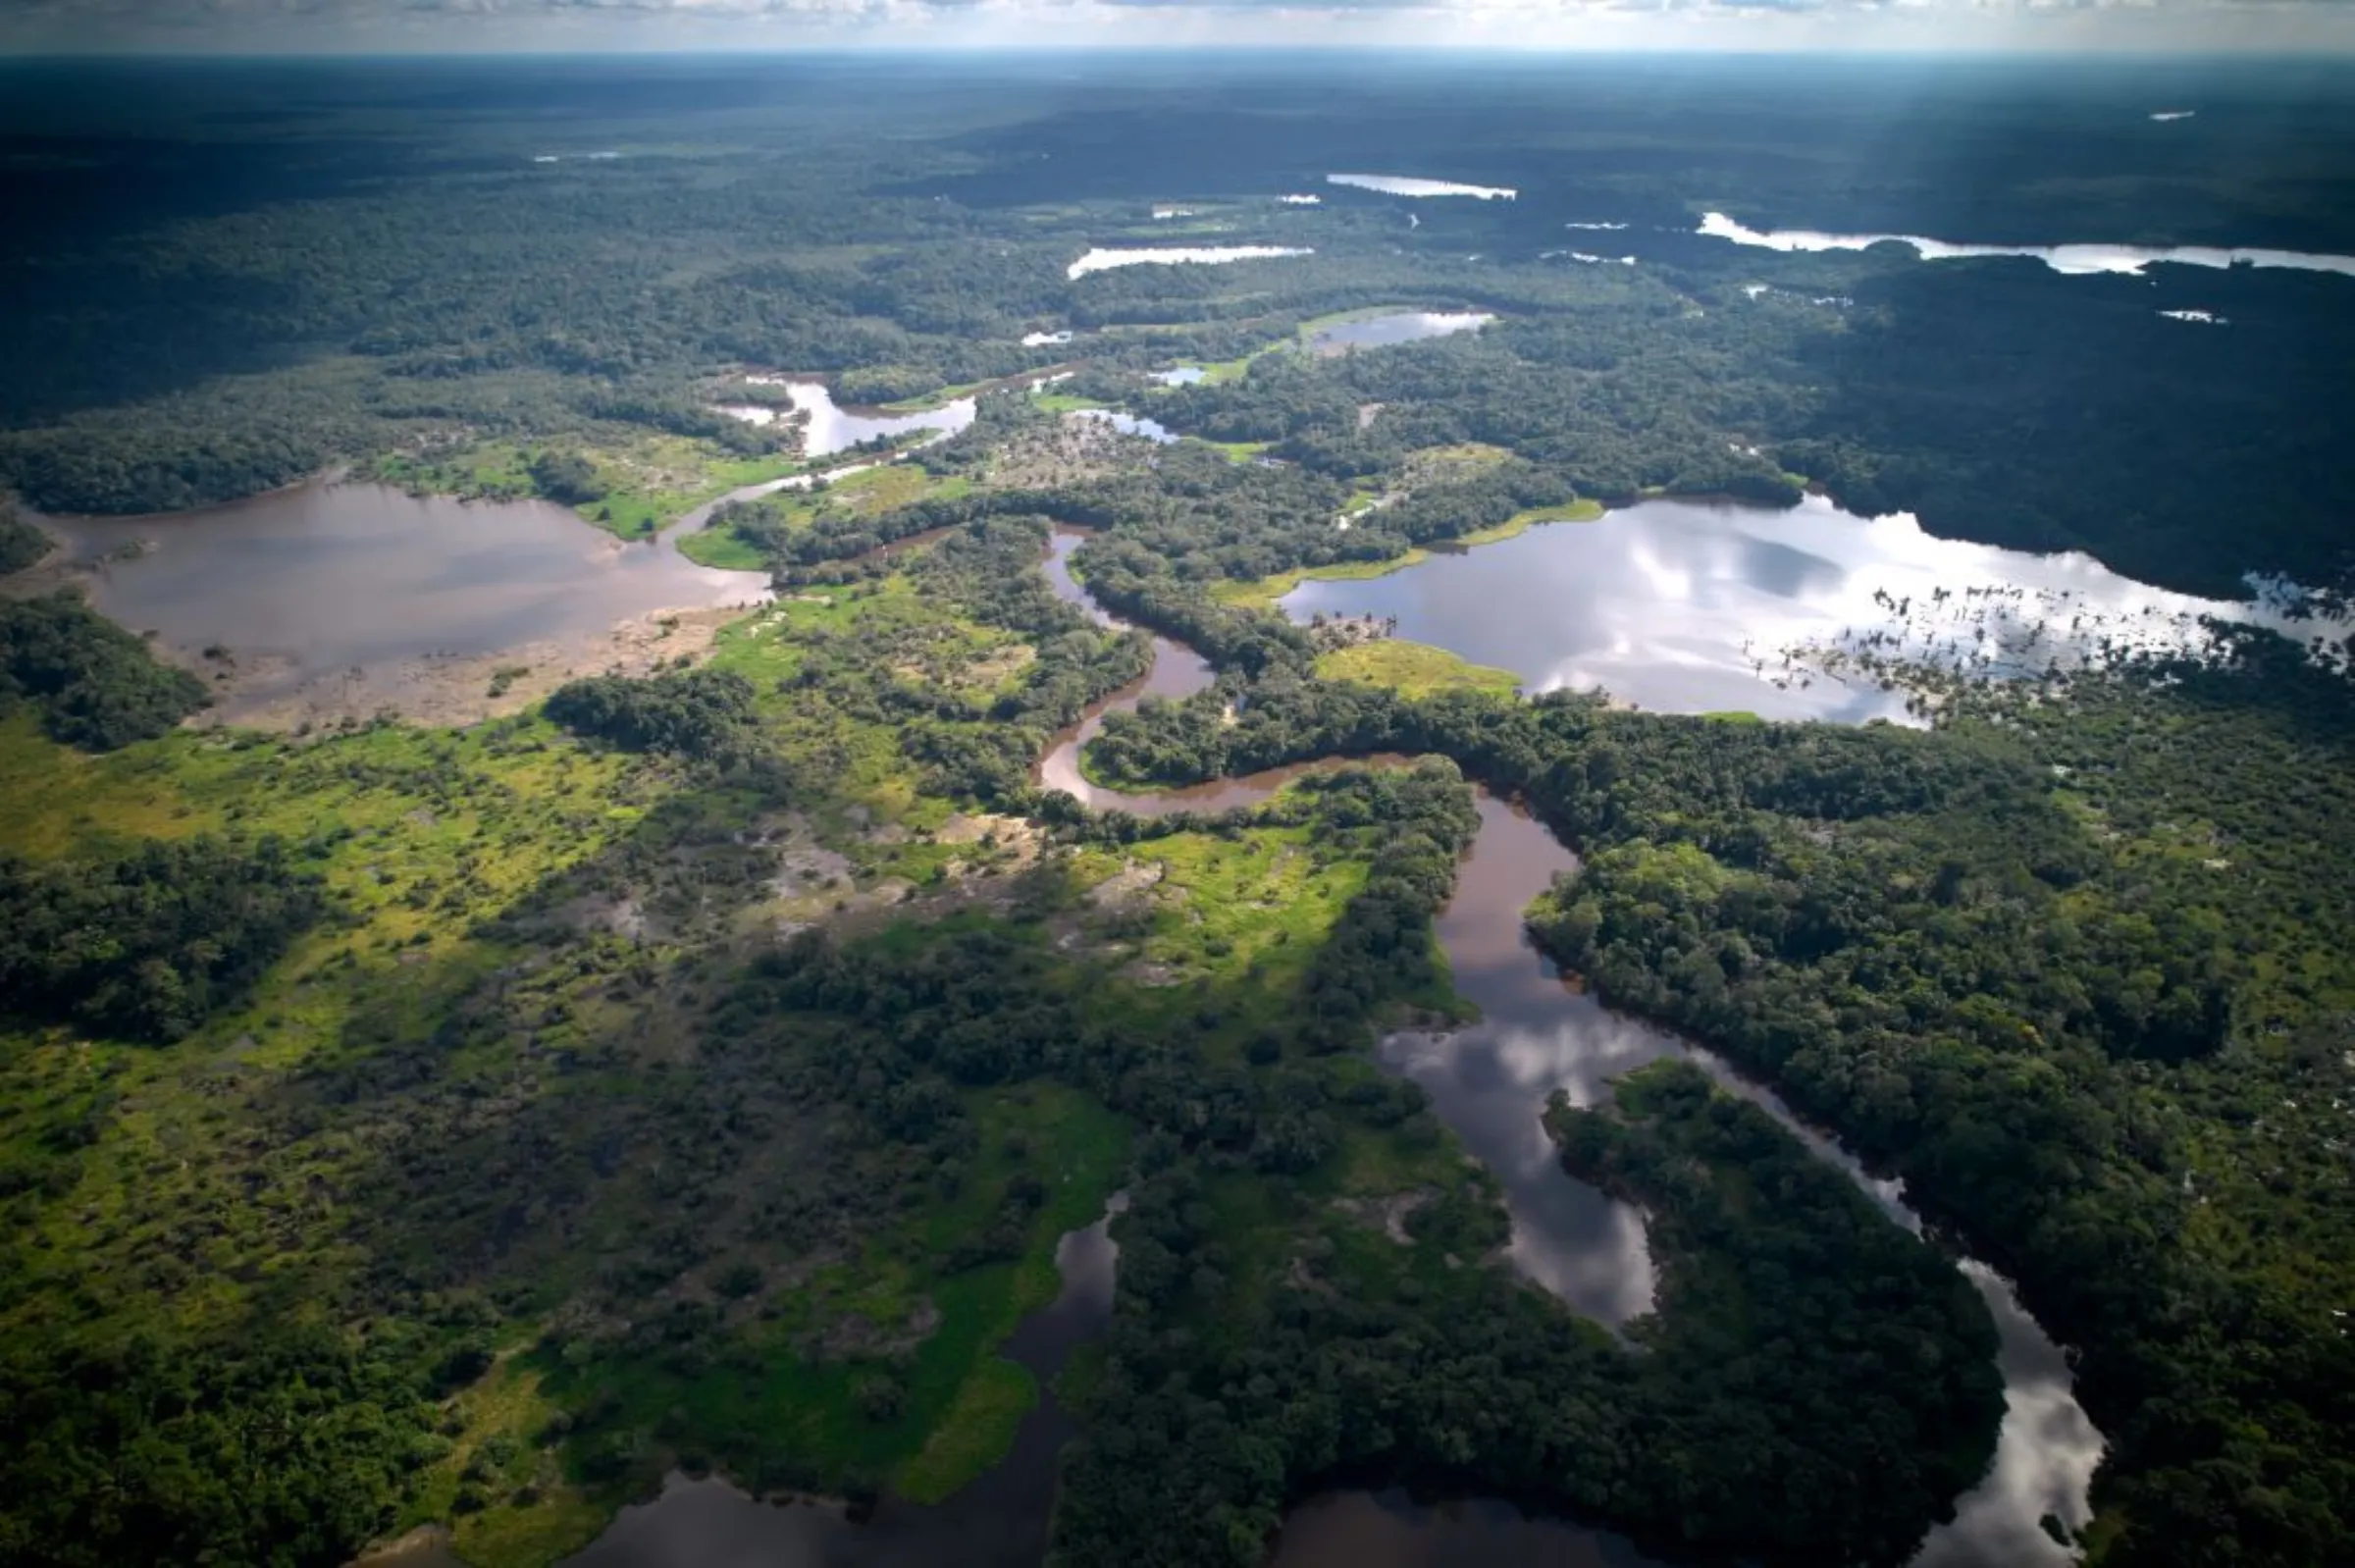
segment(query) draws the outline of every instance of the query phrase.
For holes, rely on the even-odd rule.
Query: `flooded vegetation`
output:
[[[1767,717],[1919,722],[1913,700],[1871,666],[1910,660],[1984,675],[2038,673],[2122,653],[2204,647],[2207,618],[2247,621],[2303,636],[2314,626],[2278,602],[2208,601],[2136,583],[2080,554],[2041,555],[1928,536],[1910,516],[1859,518],[1812,496],[1793,510],[1662,498],[1613,510],[1596,522],[1541,526],[1502,543],[1446,552],[1379,578],[1306,582],[1280,601],[1293,621],[1367,615],[1394,624],[1397,636],[1519,673],[1528,691],[1602,689],[1631,706],[1662,712],[1749,711]]]
[[[2355,276],[2355,257],[2257,247],[2177,246],[2155,247],[2101,243],[2023,244],[1964,243],[1900,234],[1837,234],[1801,230],[1757,231],[1718,212],[1705,213],[1697,234],[1744,245],[1788,252],[1859,251],[1884,243],[1910,247],[1924,261],[1996,257],[2023,257],[2039,260],[2054,271],[2067,275],[2118,274],[2138,276],[2154,263],[2215,269],[2247,268],[2302,270]]]
[[[2321,66],[2046,71],[1933,64],[1349,61],[1301,52],[1246,73],[1222,62],[732,60],[23,67],[9,95],[13,355],[0,356],[0,1212],[15,1242],[0,1328],[0,1536],[70,1568],[186,1560],[603,1568],[1267,1568],[2053,1567],[2327,1563],[2355,1529],[2330,1370],[2344,1364],[2355,785],[2341,439],[2354,231],[2313,179],[2355,158],[2355,121]],[[2282,251],[2019,243],[2084,235],[2267,241]]]
[[[1108,1230],[1126,1200],[1116,1192],[1103,1218],[1059,1239],[1054,1256],[1062,1282],[1056,1301],[1025,1319],[1000,1351],[1036,1383],[1038,1403],[1023,1416],[1006,1458],[944,1502],[922,1506],[885,1492],[869,1511],[855,1513],[829,1498],[758,1499],[720,1478],[671,1475],[658,1499],[628,1508],[593,1545],[564,1561],[564,1568],[712,1568],[713,1564],[758,1563],[773,1568],[1031,1568],[1045,1556],[1060,1452],[1077,1426],[1056,1401],[1051,1385],[1076,1349],[1100,1336],[1111,1317],[1119,1250]]]
[[[1179,438],[1178,434],[1150,417],[1110,409],[1077,409],[1066,416],[1073,420],[1100,425],[1120,435],[1135,437],[1163,444],[1177,442]]]

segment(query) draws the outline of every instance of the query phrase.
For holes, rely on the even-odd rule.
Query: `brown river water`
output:
[[[1525,810],[1483,793],[1479,829],[1437,928],[1458,991],[1481,1011],[1479,1022],[1445,1033],[1398,1032],[1380,1042],[1381,1064],[1423,1086],[1438,1114],[1502,1183],[1512,1224],[1511,1261],[1531,1279],[1579,1312],[1617,1327],[1649,1308],[1654,1279],[1640,1213],[1564,1173],[1540,1121],[1547,1096],[1559,1087],[1579,1104],[1596,1104],[1613,1076],[1665,1055],[1686,1058],[1763,1108],[1847,1174],[1899,1224],[1920,1230],[1896,1184],[1872,1178],[1852,1156],[1720,1060],[1659,1029],[1600,1007],[1533,949],[1520,912],[1577,860]],[[872,1525],[853,1526],[825,1509],[759,1503],[717,1481],[675,1480],[659,1500],[628,1511],[572,1568],[717,1568],[885,1563],[912,1568],[989,1568],[1037,1561],[1051,1514],[1057,1450],[1072,1429],[1067,1417],[1041,1409],[996,1471],[938,1510],[885,1502]],[[2067,1361],[1993,1273],[1968,1260],[1960,1265],[1989,1305],[1999,1328],[2008,1405],[1993,1468],[1917,1553],[1913,1568],[2053,1568],[2068,1558],[2036,1524],[2047,1511],[2075,1526],[2086,1521],[2085,1490],[2103,1442],[2072,1397]],[[1569,1521],[1527,1517],[1509,1503],[1480,1497],[1425,1506],[1399,1492],[1349,1490],[1313,1497],[1292,1512],[1272,1550],[1272,1568],[1666,1568],[1619,1535]],[[1042,758],[1037,776],[1091,806],[1150,815],[1252,806],[1303,770],[1291,767],[1186,789],[1135,794],[1091,786],[1078,774],[1077,752],[1109,713],[1154,696],[1184,697],[1211,685],[1209,665],[1183,645],[1157,638],[1152,672],[1098,704]],[[1043,566],[1058,594],[1107,627],[1122,624],[1089,599],[1069,564],[1085,532],[1057,531]],[[1101,1312],[1062,1320],[1081,1337],[1101,1331]],[[1107,1257],[1101,1282],[1108,1311],[1112,1265]]]
[[[766,592],[759,575],[708,571],[677,554],[678,534],[708,519],[708,507],[656,542],[622,545],[552,505],[421,500],[382,487],[315,485],[180,518],[60,522],[100,608],[180,647],[284,651],[290,685],[342,669],[348,677],[540,644],[599,648],[616,621],[664,609],[750,603]],[[1398,1033],[1380,1043],[1380,1062],[1427,1089],[1437,1112],[1504,1185],[1516,1267],[1576,1310],[1616,1326],[1648,1308],[1653,1278],[1640,1214],[1568,1176],[1553,1158],[1539,1118],[1553,1089],[1594,1104],[1613,1075],[1664,1055],[1687,1056],[1769,1110],[1854,1177],[1899,1223],[1919,1229],[1899,1193],[1715,1059],[1667,1033],[1608,1011],[1568,983],[1529,946],[1519,916],[1528,901],[1577,862],[1540,824],[1507,802],[1482,797],[1480,829],[1438,928],[1460,993],[1480,1010],[1480,1021],[1442,1035]],[[1048,1397],[1024,1420],[1008,1459],[955,1497],[928,1509],[886,1497],[864,1524],[822,1504],[757,1501],[717,1479],[675,1478],[659,1498],[626,1510],[574,1563],[579,1568],[703,1568],[887,1564],[895,1568],[1013,1568],[1040,1560],[1051,1515],[1058,1454],[1074,1425]],[[2067,1362],[1993,1274],[1967,1259],[1959,1264],[1995,1312],[2009,1403],[1993,1470],[1918,1553],[1916,1568],[2041,1568],[2067,1560],[2035,1525],[2047,1511],[2078,1526],[2102,1440],[2071,1397]],[[1475,1498],[1425,1508],[1395,1493],[1343,1492],[1304,1502],[1274,1548],[1274,1568],[1419,1568],[1428,1564],[1646,1564],[1621,1537]],[[1078,775],[1077,752],[1114,708],[1206,689],[1213,672],[1191,650],[1160,638],[1148,676],[1096,706],[1040,759],[1038,778],[1096,807],[1151,814],[1247,806],[1267,798],[1301,768],[1142,796],[1095,788]],[[1005,1351],[1044,1382],[1109,1316],[1116,1253],[1105,1221],[1062,1238],[1063,1295],[1021,1325]],[[1044,565],[1058,592],[1108,625],[1068,565],[1084,534],[1062,530]],[[396,1559],[423,1568],[454,1559],[425,1542]],[[135,559],[102,559],[136,541],[151,542]],[[1415,580],[1422,596],[1446,573]]]

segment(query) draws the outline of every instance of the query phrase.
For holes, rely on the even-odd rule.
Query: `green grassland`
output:
[[[951,498],[968,493],[972,482],[962,476],[933,476],[910,463],[884,463],[828,484],[824,489],[807,493],[783,493],[768,498],[765,504],[784,517],[790,527],[802,527],[820,517],[841,514],[871,516],[926,498]],[[680,541],[681,553],[700,564],[720,569],[762,570],[769,564],[765,554],[725,521],[718,521]]]
[[[1395,639],[1380,639],[1326,653],[1316,661],[1316,671],[1322,678],[1387,687],[1412,699],[1445,691],[1476,691],[1507,696],[1519,689],[1520,677],[1510,670],[1474,664],[1451,652],[1429,645]]]
[[[571,507],[587,521],[625,540],[648,538],[696,506],[740,488],[800,472],[804,461],[791,455],[747,456],[706,441],[644,431],[618,430],[581,442],[550,444],[581,452],[593,468],[603,495]],[[362,468],[361,475],[422,494],[448,495],[470,499],[523,499],[544,494],[529,467],[541,446],[492,442],[445,455],[425,458],[395,454],[382,457]]]
[[[754,1131],[706,1129],[726,1168],[699,1164],[682,1138],[718,1111],[689,1073],[797,1074],[794,1051],[749,1063],[707,1029],[704,1011],[781,924],[820,924],[905,954],[974,929],[1009,930],[1052,960],[1050,989],[1110,1025],[1201,1031],[1203,1060],[1240,1069],[1253,1038],[1285,1031],[1324,937],[1365,881],[1364,860],[1295,824],[1168,836],[1125,852],[1087,846],[1040,860],[1020,835],[964,832],[835,661],[846,647],[909,682],[985,698],[1015,678],[1031,650],[899,573],[788,597],[722,629],[709,663],[752,681],[776,780],[759,787],[585,745],[535,715],[446,733],[382,722],[300,739],[187,731],[97,758],[49,744],[20,715],[0,739],[0,850],[50,861],[202,833],[288,838],[340,912],[289,951],[243,1002],[170,1048],[111,1045],[53,1031],[0,1039],[14,1286],[0,1302],[0,1345],[157,1334],[188,1346],[271,1331],[294,1298],[310,1322],[415,1319],[420,1364],[479,1343],[486,1366],[439,1397],[394,1524],[446,1523],[459,1555],[483,1568],[535,1568],[578,1547],[670,1464],[714,1464],[750,1484],[891,1489],[919,1501],[948,1496],[1002,1456],[1037,1388],[996,1350],[1022,1315],[1054,1297],[1056,1237],[1093,1220],[1129,1164],[1129,1124],[1085,1091],[1043,1080],[960,1091],[975,1139],[955,1182],[820,1245],[782,1243],[750,1220],[756,1194],[793,1190],[818,1124],[785,1096]],[[1307,1231],[1351,1233],[1331,1201],[1450,1177],[1448,1147],[1351,1129],[1342,1156],[1296,1193],[1241,1181],[1221,1202],[1237,1257],[1281,1261]],[[966,1267],[953,1260],[1016,1177],[1041,1185],[1016,1257]],[[582,1174],[544,1221],[504,1240],[501,1212],[555,1170]],[[697,1328],[685,1347],[599,1331],[621,1304]],[[788,887],[744,843],[768,838],[824,861],[823,878]],[[669,1148],[666,1159],[595,1176],[594,1149]],[[903,470],[880,469],[841,491],[911,495]],[[94,1139],[60,1154],[57,1127],[98,1114]],[[1353,1079],[1374,1069],[1348,1056],[1323,1069]],[[108,1292],[66,1306],[98,1274]]]

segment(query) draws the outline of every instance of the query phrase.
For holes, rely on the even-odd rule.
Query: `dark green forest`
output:
[[[215,728],[204,684],[81,599],[80,571],[1,503],[0,666],[0,1562],[333,1565],[421,1526],[477,1568],[561,1562],[676,1472],[869,1510],[955,1506],[1050,1400],[1073,1423],[1037,1534],[1054,1568],[1265,1563],[1291,1508],[1335,1488],[1506,1500],[1678,1562],[1899,1568],[1987,1472],[2006,1406],[1995,1325],[1957,1258],[1995,1269],[2057,1343],[2107,1444],[2078,1549],[2093,1568],[2311,1568],[2355,1540],[2355,1211],[2344,1148],[2355,1092],[2355,707],[2346,674],[2265,631],[2000,681],[1866,660],[1923,728],[1635,712],[1600,693],[1395,689],[1348,679],[1268,598],[1292,573],[1358,574],[1659,494],[1915,512],[1934,534],[2092,556],[2144,582],[2240,600],[2254,571],[2345,591],[2355,281],[2276,269],[2067,277],[2032,261],[1749,250],[1692,233],[1704,210],[1791,227],[2355,251],[2355,100],[2276,63],[2203,78],[2203,140],[2144,141],[2153,78],[1792,69],[1780,79],[1715,61],[1683,76],[1491,62],[1461,80],[1376,62],[1345,78],[825,62],[796,73],[715,62],[0,67],[8,355],[0,357],[0,486],[37,513],[183,510],[337,469],[478,497],[541,495],[633,539],[743,484],[705,539],[764,569],[772,600],[655,631],[635,675],[598,652],[458,723],[369,711]],[[1624,1074],[1593,1108],[1532,1098],[1560,1173],[1641,1212],[1652,1309],[1607,1329],[1515,1272],[1504,1187],[1377,1042],[1467,1020],[1439,930],[1485,809],[1476,790],[1528,810],[1578,862],[1522,914],[1534,951],[1604,1005],[1703,1045],[1907,1194],[1918,1236],[1770,1115],[1679,1061]],[[825,376],[843,405],[976,396],[973,425],[852,479],[785,490],[800,426],[740,423],[715,405],[782,396],[754,372]],[[1094,785],[1158,789],[1302,766],[1246,809],[1095,810],[1039,782],[1057,741],[1155,671],[1160,638],[1208,661],[1207,691],[1110,711],[1080,759]],[[1120,1195],[1110,1319],[1051,1381],[1012,1355],[1058,1288],[1058,1245]],[[1385,306],[1492,312],[1479,333],[1320,357],[1302,326]],[[1299,244],[1313,256],[1067,275],[1091,246]],[[1513,183],[1515,201],[1411,203],[1322,183],[1347,166]],[[1176,440],[1094,440],[1083,408],[1149,416]],[[1040,570],[1060,528],[1071,571],[1108,625]],[[501,699],[527,664],[451,677]]]
[[[61,591],[39,598],[0,601],[0,716],[25,706],[37,712],[42,728],[59,742],[98,751],[112,750],[164,734],[208,701],[203,684],[193,675],[156,659],[141,639],[88,608],[76,594]]]
[[[321,121],[236,129],[236,78],[193,77],[107,142],[92,174],[51,164],[58,100],[27,89],[0,138],[23,152],[6,177],[17,346],[0,378],[0,482],[46,510],[142,512],[231,499],[343,462],[504,440],[555,442],[542,493],[578,503],[600,489],[582,451],[658,436],[757,442],[708,408],[711,378],[742,365],[838,376],[846,400],[913,396],[1074,358],[1126,369],[1250,353],[1317,313],[1402,300],[1501,313],[1499,328],[1420,355],[1365,355],[1159,397],[1175,428],[1260,442],[1326,473],[1369,472],[1398,446],[1476,439],[1505,447],[1587,495],[1619,497],[1648,487],[1776,497],[1799,476],[1858,510],[1914,509],[1932,531],[2035,549],[2085,549],[2130,576],[2232,598],[2250,570],[2334,587],[2353,565],[2332,506],[2349,486],[2329,423],[2350,394],[2355,352],[2334,278],[2284,272],[2067,279],[2027,260],[1921,266],[1905,252],[1780,256],[1689,235],[1701,210],[1835,227],[2355,249],[2355,221],[2304,195],[2355,132],[2328,95],[2286,109],[2262,75],[2207,86],[2299,120],[2153,158],[2082,124],[2121,87],[2094,79],[2039,108],[1991,117],[1969,81],[1844,83],[1842,96],[1899,94],[1908,134],[1939,150],[1880,182],[1879,212],[1806,166],[1893,165],[1846,120],[1704,72],[1686,86],[1716,106],[1681,131],[1660,122],[1651,90],[1589,77],[1577,134],[1524,121],[1560,90],[1546,77],[1494,78],[1495,128],[1450,155],[1533,186],[1520,202],[1434,206],[1409,233],[1381,199],[1272,209],[1272,191],[1315,183],[1340,147],[1411,146],[1419,117],[1447,122],[1424,84],[1307,122],[1288,112],[1323,89],[1257,82],[1253,101],[1186,105],[1182,139],[1138,129],[1191,94],[1150,77],[1059,103],[1017,128],[975,124],[992,91],[967,79],[894,110],[894,138],[866,136],[874,86],[850,69],[777,95],[722,71],[701,120],[667,87],[654,98],[692,144],[536,164],[497,81],[474,81],[476,119],[421,113],[397,73],[343,78]],[[1068,280],[1064,268],[1089,245],[1173,236],[1139,203],[1190,195],[1222,242],[1309,242],[1315,257],[1228,268],[1133,267]],[[2095,168],[2068,203],[1997,171],[2077,135]],[[1636,267],[1576,263],[1569,247],[1607,240],[1637,252]],[[2203,332],[2156,314],[2184,303],[2225,314],[2229,328]],[[1600,175],[1581,139],[1644,148]],[[1564,219],[1634,221],[1625,235],[1565,235]],[[1987,159],[1958,211],[1952,159]],[[1724,136],[1728,103],[1753,104],[1758,123]],[[1041,324],[1075,333],[1073,344],[1020,345]],[[1395,411],[1360,433],[1354,408],[1373,400]]]

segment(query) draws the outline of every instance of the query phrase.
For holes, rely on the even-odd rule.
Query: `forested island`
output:
[[[1751,250],[1694,233],[1705,210],[1872,233],[2045,233],[2355,251],[2355,221],[2275,166],[2278,129],[2150,155],[2115,129],[2142,89],[2090,74],[2028,105],[1959,73],[1891,110],[1898,145],[1971,143],[1981,180],[1843,178],[1886,154],[1787,80],[1712,66],[1678,125],[1599,68],[1576,78],[1609,154],[1546,118],[1561,67],[1484,77],[1495,123],[1448,141],[1458,81],[1402,70],[1336,109],[1314,78],[1209,103],[1143,64],[1005,116],[1032,67],[946,67],[918,92],[853,61],[811,65],[786,92],[741,67],[186,67],[141,107],[43,120],[127,85],[113,66],[0,69],[13,312],[25,343],[0,376],[0,1564],[347,1564],[393,1544],[482,1568],[632,1561],[611,1521],[685,1477],[720,1477],[790,1539],[907,1541],[905,1562],[1260,1566],[1305,1500],[1352,1488],[1498,1500],[1655,1563],[2027,1562],[1974,1508],[2024,1507],[2034,1549],[2115,1568],[2328,1564],[2355,1534],[2355,1214],[2344,1150],[2355,1100],[2355,717],[2343,497],[2355,278],[2242,268],[2070,277],[2028,259]],[[1588,681],[1527,681],[1367,621],[1296,622],[1285,596],[1569,530],[1629,527],[1664,498],[1722,509],[1740,572],[1845,617],[1838,646],[1744,649],[1744,675],[1903,697],[1902,724],[1638,710]],[[109,614],[140,573],[190,572],[208,527],[332,577],[389,542],[318,522],[363,486],[425,551],[521,515],[656,596],[585,654],[495,608],[542,590],[528,563],[399,605],[451,643],[318,669],[302,640],[362,603],[194,636]],[[1622,1229],[1595,1264],[1643,1276],[1625,1316],[1587,1314],[1529,1269],[1507,1181],[1390,1048],[1471,1027],[1484,966],[1549,964],[1573,1000],[1661,1042],[1584,1097],[1537,1073],[1521,1123],[1543,1171]],[[1847,526],[1907,510],[1936,545],[2082,552],[2132,590],[2126,609],[2003,601],[2004,660],[1942,659],[1891,632],[1915,610],[1777,533],[1804,503]],[[2000,1497],[2009,1374],[1991,1299],[2033,1317],[2098,1452]],[[1572,855],[1506,954],[1449,945],[1491,813],[1510,806]],[[1064,1242],[1109,1216],[1110,1300],[1050,1376],[1030,1356],[1071,1288]],[[2221,71],[2213,101],[2279,102],[2311,145],[2355,155],[2355,102],[2248,71]],[[1519,193],[1493,202],[1325,186],[1366,150]],[[1080,270],[1084,253],[1162,244],[1301,252]],[[1454,312],[1490,320],[1328,353],[1335,329]],[[1661,558],[1653,616],[1681,636],[1703,563]],[[2022,176],[2019,147],[2087,136],[2063,193]],[[958,1514],[1029,1465],[1036,1517]],[[273,680],[307,694],[298,723],[236,706]],[[283,68],[317,95],[265,113]]]

